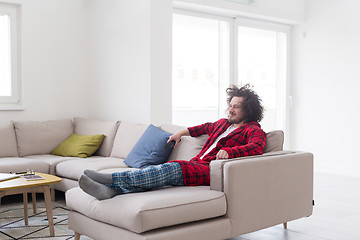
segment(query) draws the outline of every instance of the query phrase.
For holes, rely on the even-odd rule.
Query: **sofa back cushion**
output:
[[[46,121],[42,122],[28,121],[24,122],[18,121],[14,121],[15,131],[17,140],[19,155],[21,157],[30,155],[41,154],[49,154],[59,145],[73,133],[73,125],[71,119],[66,119],[62,120]]]
[[[17,157],[18,155],[16,137],[13,123],[9,123],[3,124],[5,123],[1,124],[0,125],[0,157]]]
[[[168,159],[168,161],[173,160],[189,160],[194,157],[200,152],[206,141],[208,137],[208,135],[204,135],[199,137],[184,136],[182,137],[180,142],[177,146],[171,153]],[[167,132],[174,134],[182,130],[186,129],[186,127],[176,125],[168,124],[162,124],[161,129]]]
[[[113,146],[115,135],[119,125],[119,121],[107,121],[87,119],[77,117],[79,118],[74,118],[74,133],[80,135],[94,135],[101,134],[105,136],[103,141],[101,145],[98,150],[93,154],[108,157],[110,154]]]
[[[144,124],[128,121],[121,121],[121,122],[118,128],[115,138],[112,151],[110,156],[125,159],[138,141],[147,128],[149,126]]]
[[[265,148],[263,152],[264,153],[275,151],[282,151],[283,149],[284,138],[284,134],[283,131],[279,130],[275,130],[267,133],[267,139]]]

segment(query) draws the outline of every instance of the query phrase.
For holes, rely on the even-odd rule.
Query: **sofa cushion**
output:
[[[73,157],[66,157],[58,156],[50,154],[42,154],[40,155],[33,155],[24,157],[25,161],[27,159],[31,159],[34,161],[38,161],[49,166],[49,174],[56,175],[55,170],[56,165],[61,162],[70,160],[77,159]],[[25,169],[27,169],[26,167]]]
[[[119,121],[110,121],[94,120],[82,118],[77,117],[79,118],[74,118],[74,133],[80,135],[90,135],[101,134],[105,135],[105,137],[102,144],[98,150],[96,151],[94,155],[98,155],[106,157],[110,155],[113,145],[116,132],[119,125]]]
[[[73,129],[72,120],[68,119],[63,120],[59,120],[40,122],[31,121],[21,122],[12,122],[14,123],[18,146],[19,156],[21,157],[29,155],[42,154],[50,154],[53,150],[73,133]]]
[[[95,152],[96,152],[102,143],[104,138],[104,134],[90,135],[83,135],[73,134],[63,142],[56,148],[53,150],[52,154],[60,156],[69,157],[80,157],[84,158],[89,157]]]
[[[3,158],[0,158],[0,171],[5,173],[12,172],[20,172],[25,171],[29,169],[36,171],[36,172],[49,173],[49,164],[40,160],[36,159],[32,159],[15,157],[7,157]]]
[[[112,157],[116,157],[125,159],[128,155],[148,126],[148,125],[133,122],[129,121],[121,121],[121,122],[118,128],[114,142],[113,148],[110,156]]]
[[[283,149],[284,138],[284,134],[283,131],[279,130],[275,130],[268,133],[267,132],[267,137],[266,144],[265,148],[263,152],[264,153],[275,151],[282,151]]]
[[[125,164],[131,167],[136,168],[143,168],[147,167],[151,165],[156,165],[164,163],[168,158],[173,148],[166,148],[166,144],[169,138],[172,134],[164,131],[159,128],[154,126],[155,125],[150,124],[146,130],[142,135],[138,141],[130,152],[125,160]]]
[[[170,187],[146,192],[120,195],[110,199],[100,201],[93,197],[85,193],[79,188],[72,189],[66,192],[66,199],[67,207],[93,219],[113,225],[133,232],[140,233],[150,230],[189,222],[212,218],[222,216],[226,214],[226,199],[223,192],[209,190],[208,186],[187,187]]]
[[[109,157],[94,156],[87,158],[76,158],[58,163],[56,166],[56,175],[66,178],[77,180],[79,179],[86,169],[96,170],[98,171],[104,169],[111,168],[115,168],[122,167],[127,168],[127,166],[123,163],[123,159]]]
[[[173,160],[189,160],[197,155],[201,150],[205,143],[208,138],[208,135],[204,135],[199,137],[184,136],[182,137],[180,142],[177,146],[171,153],[168,159],[168,161]],[[186,127],[177,126],[177,125],[168,124],[164,124],[160,126],[163,130],[171,133],[174,134],[182,130],[186,129]]]
[[[126,164],[123,164],[123,167],[108,168],[100,170],[99,171],[99,172],[104,173],[112,173],[110,174],[117,172],[133,171],[139,170],[136,168],[130,168],[126,167]]]
[[[4,124],[0,124],[0,157],[17,157],[18,155],[17,145],[15,132],[13,123],[8,123]]]

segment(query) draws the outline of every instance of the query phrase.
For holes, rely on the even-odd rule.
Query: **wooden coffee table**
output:
[[[23,194],[24,212],[24,217],[25,225],[28,226],[28,200],[27,196],[28,192],[33,193],[33,200],[34,212],[36,212],[36,206],[35,201],[36,201],[34,197],[36,192],[43,192],[44,194],[45,203],[50,232],[50,236],[55,236],[54,229],[51,198],[50,189],[50,185],[60,182],[62,179],[56,176],[42,173],[34,173],[43,177],[45,179],[37,180],[26,180],[21,177],[9,180],[1,181],[0,184],[0,205],[1,203],[1,198],[6,195]]]

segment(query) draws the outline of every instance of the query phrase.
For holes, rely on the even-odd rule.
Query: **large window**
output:
[[[10,109],[18,107],[21,103],[20,72],[19,74],[20,66],[20,57],[19,30],[19,8],[17,5],[5,4],[0,4],[0,109]]]
[[[214,121],[222,117],[226,117],[226,89],[231,83],[236,85],[250,83],[262,98],[266,110],[264,120],[260,123],[266,132],[276,129],[287,130],[287,114],[288,110],[287,97],[287,91],[288,41],[290,28],[288,26],[241,18],[226,18],[217,16],[194,13],[190,11],[175,11],[173,19],[173,123],[187,126],[210,121]]]
[[[184,125],[192,125],[201,123],[205,121],[213,121],[217,120],[219,116],[225,116],[226,100],[223,89],[229,85],[229,39],[230,25],[228,21],[223,19],[205,15],[201,17],[179,14],[175,14],[173,21],[173,107],[173,123]]]
[[[237,36],[237,58],[236,77],[237,83],[250,83],[261,97],[266,111],[261,124],[264,129],[268,131],[276,129],[287,130],[287,86],[286,82],[287,76],[287,42],[288,36],[287,27],[270,24],[262,25],[261,28],[256,24],[238,19],[236,24]]]

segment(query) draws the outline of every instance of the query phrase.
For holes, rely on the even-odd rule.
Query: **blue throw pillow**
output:
[[[159,128],[151,124],[149,126],[143,134],[130,152],[125,160],[125,164],[131,167],[138,168],[143,168],[147,167],[151,165],[156,165],[161,164],[166,162],[173,148],[166,148],[165,146],[169,138],[172,134],[164,131]]]

